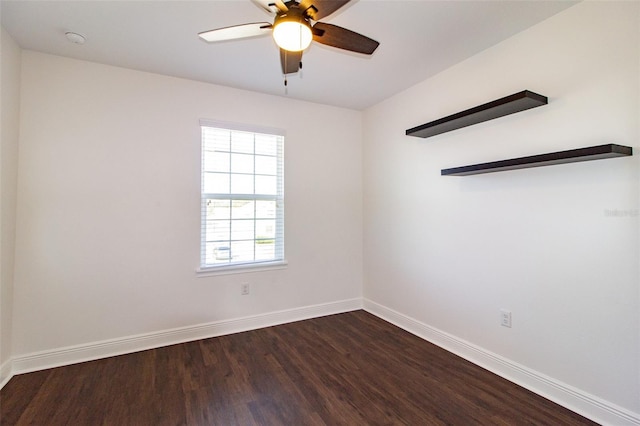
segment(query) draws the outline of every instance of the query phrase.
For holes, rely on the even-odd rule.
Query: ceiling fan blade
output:
[[[308,15],[312,20],[316,21],[325,17],[331,14],[349,2],[351,0],[302,0],[299,7],[304,11],[306,10]]]
[[[269,13],[277,13],[278,11],[285,12],[289,9],[282,0],[250,0],[255,4],[262,9],[263,9]]]
[[[302,57],[302,51],[297,52],[293,52],[282,49],[280,49],[280,57],[283,74],[288,74],[297,72],[299,70]]]
[[[214,42],[259,36],[270,33],[272,29],[272,24],[265,22],[258,23],[252,23],[216,29],[199,33],[198,36],[208,42]]]
[[[313,27],[313,40],[319,43],[346,50],[371,55],[379,45],[379,42],[360,34],[338,26],[321,22],[317,22]]]
[[[288,11],[288,8],[285,3],[281,0],[273,0],[273,2],[272,2],[281,12],[285,12]]]
[[[272,7],[269,5],[273,3],[268,0],[251,0],[251,2],[268,13],[275,13],[276,11],[275,7]]]

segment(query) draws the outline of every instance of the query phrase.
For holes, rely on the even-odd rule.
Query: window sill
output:
[[[286,269],[288,264],[286,260],[281,261],[269,262],[250,264],[243,264],[202,268],[197,268],[196,273],[197,277],[204,277],[233,274],[258,272],[274,270]]]

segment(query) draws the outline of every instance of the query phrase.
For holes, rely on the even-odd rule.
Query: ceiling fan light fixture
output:
[[[273,29],[273,37],[277,45],[281,48],[288,51],[297,52],[305,50],[310,44],[312,40],[312,34],[310,26],[306,20],[294,17],[293,19],[289,19],[285,16],[278,20],[277,21]]]

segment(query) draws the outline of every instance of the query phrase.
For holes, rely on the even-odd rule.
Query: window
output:
[[[283,132],[271,130],[258,131],[241,126],[201,121],[202,140],[201,213],[201,270],[230,269],[224,267],[261,266],[284,262],[284,236],[283,149],[284,139]]]

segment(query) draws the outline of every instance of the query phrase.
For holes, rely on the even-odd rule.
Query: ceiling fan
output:
[[[208,42],[215,42],[246,38],[264,35],[271,33],[280,49],[280,58],[282,70],[284,75],[297,72],[302,66],[301,60],[303,51],[308,47],[312,40],[322,44],[349,51],[370,55],[379,47],[379,42],[360,34],[338,26],[318,21],[346,5],[351,0],[291,0],[285,2],[281,0],[251,0],[268,12],[276,15],[272,24],[265,22],[250,23],[215,29],[198,33],[199,37]]]

